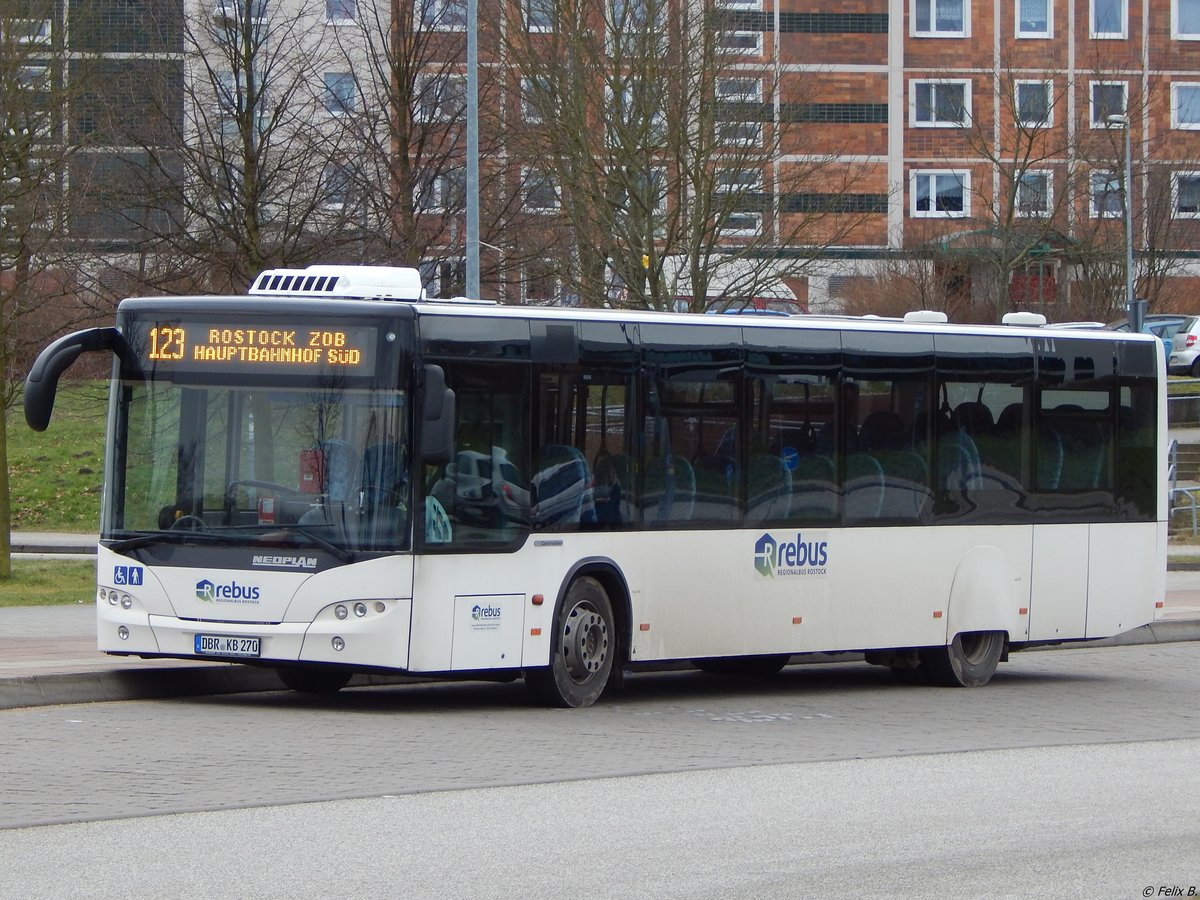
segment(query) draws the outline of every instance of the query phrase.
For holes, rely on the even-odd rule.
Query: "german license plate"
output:
[[[221,636],[196,634],[194,646],[196,655],[203,655],[227,657],[249,657],[256,658],[260,656],[260,637],[232,636]]]

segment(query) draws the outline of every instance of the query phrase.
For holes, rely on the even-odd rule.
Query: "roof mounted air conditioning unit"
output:
[[[313,265],[303,269],[273,269],[262,272],[254,279],[248,293],[257,296],[298,296],[345,299],[384,299],[418,301],[425,299],[419,269],[406,267],[331,265]]]

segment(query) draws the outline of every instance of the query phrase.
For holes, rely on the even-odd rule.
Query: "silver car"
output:
[[[1200,377],[1200,316],[1192,316],[1187,318],[1172,338],[1168,362],[1168,372],[1172,374],[1189,374],[1195,377]]]

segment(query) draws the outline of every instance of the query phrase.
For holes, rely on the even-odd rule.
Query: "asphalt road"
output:
[[[122,896],[661,897],[929,896],[1142,895],[1146,887],[1200,887],[1200,643],[1035,652],[1015,655],[986,688],[966,690],[902,687],[884,670],[859,664],[791,667],[772,681],[734,680],[687,671],[632,676],[625,693],[588,710],[548,710],[529,705],[521,685],[452,684],[352,689],[324,702],[288,693],[16,709],[0,716],[0,897]]]
[[[471,898],[641,898],[1032,897],[1106,897],[1187,896],[1198,889],[1197,861],[1200,740],[1082,746],[751,767],[253,809],[0,832],[0,853],[5,869],[0,898],[68,897]]]

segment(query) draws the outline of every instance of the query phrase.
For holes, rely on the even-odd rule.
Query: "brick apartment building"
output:
[[[1124,139],[1132,146],[1132,203],[1140,292],[1158,309],[1196,310],[1190,293],[1200,230],[1200,0],[719,0],[725,84],[738,93],[737,114],[778,135],[761,167],[764,184],[781,184],[789,170],[819,156],[854,176],[833,179],[826,164],[819,182],[777,191],[738,222],[744,232],[766,235],[761,254],[786,258],[797,250],[785,222],[799,210],[830,210],[853,221],[822,245],[819,264],[784,283],[802,307],[815,311],[855,309],[855,299],[903,295],[904,301],[980,306],[1044,307],[1056,318],[1094,317],[1118,308],[1123,294]],[[118,182],[105,171],[145,147],[129,145],[129,129],[114,130],[113,107],[126,110],[119,124],[149,121],[168,106],[181,121],[195,105],[187,85],[201,67],[183,40],[180,21],[240,9],[237,3],[87,0],[43,4],[26,0],[29,20],[46,18],[43,40],[73,35],[66,76],[86,51],[92,88],[72,96],[59,135],[88,145],[73,161],[75,182],[97,186]],[[421,128],[459,127],[466,0],[418,0],[418,9],[399,8],[400,30],[432,30],[440,43],[403,91],[381,98],[367,90],[366,56],[331,56],[313,76],[311,121],[340,122],[387,104]],[[386,190],[413,193],[418,217],[426,203],[438,218],[440,235],[419,251],[434,292],[451,293],[462,281],[461,173],[450,168]],[[493,237],[483,257],[499,274],[484,291],[506,300],[534,299],[527,286],[553,279]],[[482,129],[501,118],[521,124],[520,78],[493,78],[506,56],[485,43],[480,61],[499,92],[482,97]],[[556,0],[480,0],[481,23],[551,30]],[[313,35],[342,33],[378,9],[363,0],[322,0]],[[138,217],[112,214],[113,202],[78,208],[80,233],[120,236]],[[294,0],[254,0],[264,22],[286,18]],[[489,194],[488,202],[502,206],[535,202],[516,190]],[[913,258],[925,261],[920,279],[902,269]],[[149,102],[138,85],[168,85]],[[510,233],[529,232],[517,217],[507,220]],[[489,161],[504,157],[504,148],[488,144]],[[443,84],[431,93],[426,87],[435,72]],[[526,165],[509,149],[508,166]]]
[[[727,0],[746,24],[762,30],[761,61],[779,68],[785,98],[792,78],[809,82],[808,118],[820,122],[827,150],[868,165],[873,210],[842,254],[833,253],[826,273],[809,279],[806,298],[812,309],[839,308],[889,253],[929,250],[959,292],[980,291],[972,282],[996,276],[977,261],[992,252],[996,233],[1017,227],[1040,249],[1009,274],[1010,303],[1066,314],[1081,277],[1074,251],[1122,247],[1124,129],[1109,117],[1128,116],[1132,149],[1134,234],[1139,260],[1151,255],[1163,273],[1159,284],[1139,284],[1139,294],[1154,290],[1160,308],[1193,309],[1187,290],[1194,252],[1200,248],[1200,102],[1200,0],[909,0],[825,2],[815,11],[809,3]]]

